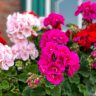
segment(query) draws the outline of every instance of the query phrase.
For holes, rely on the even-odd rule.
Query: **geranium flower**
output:
[[[64,17],[62,15],[55,13],[51,13],[51,15],[50,13],[46,19],[45,17],[44,24],[46,26],[51,26],[52,28],[61,29],[61,24],[64,24]]]
[[[87,2],[82,3],[78,8],[75,13],[76,16],[80,14],[81,13],[82,14],[84,19],[90,21],[94,19],[96,19],[96,2],[92,3],[91,1],[87,1]]]
[[[7,70],[12,66],[14,65],[14,57],[12,51],[10,47],[6,45],[4,45],[0,43],[0,68],[3,70]]]
[[[25,41],[19,42],[13,45],[12,47],[12,51],[14,55],[14,58],[17,59],[21,59],[25,61],[29,59],[30,56],[32,60],[36,59],[38,56],[38,52],[34,44],[35,43],[28,42],[27,40]]]
[[[67,72],[68,76],[72,77],[76,72],[78,69],[79,71],[80,66],[79,63],[80,61],[78,56],[75,52],[71,52],[71,53],[68,58],[71,58],[69,59],[68,60],[69,64],[68,62],[69,65],[66,66],[68,66],[67,69],[68,67]]]
[[[40,45],[41,48],[45,47],[47,42],[53,42],[59,44],[66,45],[68,41],[68,38],[64,32],[60,30],[56,29],[52,29],[52,30],[47,31],[43,34],[41,38]]]
[[[9,15],[7,19],[7,30],[6,30],[8,35],[12,42],[17,42],[21,40],[28,39],[26,38],[32,35],[33,36],[37,36],[38,35],[34,29],[33,27],[37,27],[39,31],[41,27],[40,26],[40,20],[35,16],[26,12],[26,13],[21,14],[23,13],[14,13],[13,15]]]
[[[49,42],[45,44],[47,45],[42,49],[39,61],[38,60],[38,64],[40,72],[46,76],[47,80],[53,84],[57,84],[56,85],[61,83],[64,77],[63,76],[64,72],[65,73],[69,74],[67,75],[71,77],[77,72],[75,71],[78,71],[80,66],[79,63],[79,58],[77,54],[73,52],[71,52],[67,46],[61,45],[56,44],[58,43]],[[66,68],[68,68],[67,72],[66,69]]]
[[[49,74],[47,75],[46,76],[47,80],[53,84],[56,85],[60,84],[64,79],[63,75],[61,74]]]
[[[96,40],[96,28],[92,26],[96,25],[94,23],[92,24],[86,28],[77,33],[76,35],[73,39],[74,41],[78,43],[78,44],[82,46],[86,49],[88,49],[93,45],[95,44]]]

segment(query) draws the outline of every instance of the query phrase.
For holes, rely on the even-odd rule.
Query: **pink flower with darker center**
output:
[[[53,63],[48,66],[47,69],[47,74],[62,74],[62,73],[64,70],[62,72],[61,67],[60,65],[53,62]]]
[[[59,44],[66,45],[68,42],[68,38],[65,33],[60,30],[56,29],[51,29],[53,30],[50,30],[44,33],[41,38],[40,45],[41,48],[45,47],[47,42],[53,42]]]
[[[80,62],[78,55],[74,52],[72,51],[69,56],[68,58],[69,58],[67,62],[68,62],[68,68],[67,72],[68,76],[72,77],[76,72],[77,71],[79,70],[80,66],[79,62]]]
[[[80,66],[79,62],[79,58],[77,54],[75,52],[71,51],[70,51],[68,47],[63,45],[58,45],[57,43],[49,42],[45,44],[47,45],[43,48],[42,49],[39,61],[38,60],[38,65],[40,72],[44,74],[46,76],[47,80],[53,84],[57,84],[56,85],[61,83],[63,79],[64,78],[62,74],[67,73],[67,75],[71,77],[78,71]],[[60,75],[60,79],[58,79],[59,77]]]
[[[13,45],[12,47],[12,51],[14,55],[14,58],[17,59],[21,59],[25,61],[29,59],[30,56],[32,60],[36,59],[38,56],[38,51],[35,46],[34,43],[28,42],[26,39],[25,41],[19,42]]]
[[[63,74],[50,74],[46,75],[47,80],[53,84],[56,85],[60,84],[64,79]]]
[[[82,14],[84,19],[89,21],[95,19],[96,19],[96,2],[92,3],[91,1],[88,1],[83,3],[79,6],[78,7],[78,8],[75,13],[76,16],[80,14],[81,13]]]
[[[55,13],[51,13],[51,15],[50,13],[46,19],[45,17],[44,24],[46,26],[51,26],[52,28],[61,29],[61,24],[64,24],[64,17],[62,15]]]

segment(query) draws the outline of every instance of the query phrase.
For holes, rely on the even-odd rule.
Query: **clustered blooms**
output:
[[[11,48],[9,46],[5,45],[4,45],[0,43],[0,68],[3,70],[8,70],[9,68],[10,67],[14,65],[14,54],[12,52]]]
[[[69,48],[65,45],[67,44],[69,39],[64,32],[59,29],[56,29],[58,28],[54,26],[58,26],[54,24],[56,23],[57,24],[63,24],[64,22],[61,23],[62,20],[58,18],[62,16],[60,16],[57,14],[56,13],[57,17],[55,18],[55,13],[54,15],[53,13],[48,16],[48,18],[45,18],[45,21],[48,20],[51,22],[49,24],[54,28],[50,30],[45,31],[41,38],[40,44],[41,52],[40,58],[38,62],[38,64],[40,72],[46,76],[47,80],[53,84],[57,85],[61,83],[63,81],[64,77],[64,73],[65,73],[69,76],[72,77],[76,72],[79,68],[80,67],[79,63],[79,59],[78,55],[74,52],[69,50]],[[54,16],[51,19],[51,17],[51,15]],[[54,17],[54,18],[56,19],[52,19]],[[44,22],[47,23],[49,22]]]
[[[88,21],[90,21],[96,19],[96,3],[95,2],[93,3],[90,1],[86,1],[88,2],[85,2],[80,5],[75,13],[76,16],[80,14],[81,13],[82,14],[84,19]]]
[[[6,45],[6,41],[1,37],[0,38],[0,68],[3,70],[7,70],[12,66],[14,65],[14,60],[17,59],[21,59],[25,61],[29,59],[30,57],[33,61],[34,60],[38,57],[38,50],[36,48],[34,43],[33,42],[29,42],[27,39],[27,37],[32,36],[32,35],[37,36],[37,33],[35,32],[36,31],[31,28],[36,27],[39,29],[40,27],[40,21],[38,17],[39,16],[37,16],[32,12],[26,12],[22,13],[14,13],[13,15],[9,15],[7,19],[7,33],[9,37],[12,41],[13,43],[14,41],[14,44],[11,49],[10,47]]]
[[[65,45],[67,44],[69,39],[64,32],[60,30],[60,25],[58,29],[57,25],[60,24],[58,25],[63,24],[64,24],[64,18],[61,17],[63,16],[54,13],[50,14],[47,18],[46,17],[44,23],[46,26],[51,25],[53,29],[45,31],[41,38],[40,44],[41,52],[40,58],[38,62],[38,64],[40,72],[46,76],[47,80],[53,84],[57,85],[61,83],[63,81],[64,77],[64,73],[65,73],[69,76],[71,77],[76,73],[80,66],[79,63],[79,59],[78,55],[74,52],[69,50],[69,48]]]
[[[37,36],[37,34],[35,30],[34,31],[34,27],[37,27],[40,31],[41,26],[40,28],[40,21],[38,17],[37,16],[33,16],[35,15],[30,13],[24,12],[26,13],[14,13],[13,15],[9,15],[7,19],[7,33],[12,42],[16,42],[26,39],[28,37],[34,35],[32,36]]]
[[[92,24],[86,28],[77,33],[75,37],[73,39],[74,41],[78,43],[78,44],[82,46],[86,49],[88,49],[93,45],[96,43],[96,27],[95,29],[96,23],[94,23]]]
[[[65,33],[60,30],[56,29],[51,29],[53,30],[49,30],[45,32],[42,36],[40,43],[40,47],[42,48],[45,47],[47,42],[52,42],[64,45],[66,45],[68,41],[68,38],[65,34]],[[58,36],[58,34],[59,34],[59,35]]]
[[[48,17],[44,19],[40,19],[35,13],[31,12],[25,12],[23,13],[14,13],[13,15],[9,15],[7,19],[7,33],[9,37],[14,44],[13,43],[12,49],[5,45],[5,46],[1,44],[0,47],[1,45],[0,53],[5,52],[2,54],[0,54],[1,56],[0,63],[1,61],[0,68],[1,68],[5,70],[8,70],[10,66],[13,66],[14,64],[14,60],[17,59],[21,59],[24,61],[28,60],[29,59],[35,60],[38,56],[38,51],[36,48],[34,43],[29,41],[28,42],[28,37],[36,36],[39,35],[35,32],[38,30],[36,29],[41,30],[41,22],[43,22],[45,26],[51,26],[52,29],[50,31],[50,28],[43,34],[40,42],[41,54],[38,63],[38,65],[40,72],[46,76],[47,80],[53,84],[57,85],[61,83],[62,82],[64,78],[64,74],[67,74],[67,76],[71,77],[78,71],[80,66],[79,61],[80,61],[78,56],[74,51],[70,51],[70,49],[66,46],[68,42],[69,39],[63,31],[61,31],[61,24],[64,24],[64,20],[63,16],[55,13],[51,13]],[[29,78],[27,83],[30,87],[33,83],[38,85],[38,78],[33,80],[33,81]],[[47,29],[46,27],[45,29]]]
[[[62,15],[54,13],[53,13],[49,14],[49,15],[46,19],[45,17],[44,24],[46,26],[51,26],[53,28],[61,29],[61,24],[64,24],[64,17]]]
[[[46,47],[42,48],[42,50],[39,61],[38,60],[39,69],[41,73],[45,74],[46,77],[48,81],[52,82],[51,83],[56,85],[61,83],[64,77],[63,74],[64,76],[64,72],[67,73],[68,76],[72,77],[76,72],[79,68],[80,67],[79,63],[79,59],[78,55],[74,52],[69,50],[69,48],[68,47],[63,45],[59,45],[55,43],[52,42],[48,42],[46,45]]]
[[[38,51],[35,46],[34,43],[28,42],[26,39],[25,41],[19,42],[13,45],[12,47],[12,51],[14,55],[15,59],[21,59],[25,61],[29,59],[30,57],[32,60],[36,60],[34,59],[38,57]]]
[[[29,59],[30,57],[33,60],[38,57],[38,52],[36,48],[34,43],[32,43],[27,40],[28,38],[28,37],[32,36],[36,36],[39,35],[35,32],[38,30],[34,30],[34,28],[39,30],[41,29],[40,25],[40,21],[38,16],[33,12],[24,12],[22,13],[14,13],[13,15],[9,15],[7,19],[7,33],[12,42],[14,42],[14,45],[12,47],[12,51],[14,55],[15,59],[21,59],[25,61]]]
[[[39,75],[39,76],[36,74],[31,74],[26,81],[26,82],[30,88],[35,88],[39,85],[42,84],[41,78],[42,80],[43,76]]]

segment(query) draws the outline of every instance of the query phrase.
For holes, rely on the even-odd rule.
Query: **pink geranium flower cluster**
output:
[[[26,39],[25,41],[19,42],[13,45],[12,47],[12,51],[14,55],[15,59],[21,59],[25,61],[29,59],[30,57],[33,61],[34,60],[38,57],[38,51],[35,46],[34,43],[28,42]]]
[[[64,74],[67,73],[68,76],[72,77],[76,72],[79,68],[80,67],[79,63],[79,59],[78,55],[74,52],[69,50],[70,49],[66,46],[62,45],[58,45],[57,43],[49,42],[45,45],[47,46],[43,48],[41,54],[40,58],[38,62],[40,72],[44,74],[45,74],[46,77],[48,81],[52,82],[51,83],[56,85],[61,83],[62,82],[64,78]]]
[[[47,42],[52,42],[64,45],[66,45],[68,41],[68,38],[65,34],[65,33],[58,29],[54,29],[47,31],[43,34],[40,42],[40,46],[41,48],[45,47]]]
[[[3,45],[1,42],[0,45],[0,68],[3,70],[7,70],[12,66],[14,65],[14,56],[10,47],[6,45]]]
[[[46,76],[47,80],[53,84],[57,85],[61,83],[62,82],[64,78],[64,77],[65,72],[68,76],[72,77],[76,72],[79,68],[80,67],[79,62],[79,58],[77,54],[75,52],[71,51],[70,50],[66,45],[67,45],[69,39],[63,31],[62,32],[60,27],[59,29],[57,26],[59,23],[59,25],[64,23],[64,18],[60,15],[55,13],[51,13],[53,14],[50,14],[47,18],[46,17],[44,22],[45,26],[51,25],[52,27],[52,29],[48,30],[45,32],[43,34],[41,38],[40,44],[41,52],[40,58],[38,62],[38,64],[40,72]]]
[[[41,30],[40,22],[39,17],[32,12],[26,12],[22,13],[14,13],[13,15],[9,15],[7,19],[7,33],[9,37],[14,44],[12,47],[12,51],[14,55],[14,58],[17,59],[21,59],[25,61],[29,59],[30,57],[33,60],[37,58],[38,56],[38,51],[35,46],[35,44],[28,41],[28,37],[31,36],[29,37],[33,36],[37,36],[38,34],[36,33],[38,28],[38,30]],[[37,30],[34,30],[34,26],[35,28]]]
[[[37,36],[37,34],[33,27],[37,27],[39,31],[41,27],[40,26],[40,21],[38,17],[33,15],[34,14],[31,14],[27,12],[24,13],[14,13],[13,15],[9,15],[7,19],[7,30],[6,30],[8,35],[12,42],[17,42],[21,40],[23,40],[32,35],[35,36]]]
[[[95,19],[96,19],[96,3],[94,2],[95,3],[91,3],[91,1],[86,1],[88,2],[85,2],[80,5],[75,13],[76,16],[80,14],[81,13],[82,14],[84,19],[89,21]]]
[[[49,15],[46,19],[45,17],[44,24],[46,26],[51,26],[53,28],[57,28],[61,29],[61,24],[64,24],[64,17],[61,15],[56,13],[53,13],[49,14]]]

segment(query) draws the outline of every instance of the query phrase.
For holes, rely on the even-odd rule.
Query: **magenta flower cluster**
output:
[[[74,52],[69,50],[69,48],[68,47],[63,45],[59,45],[55,43],[51,42],[49,42],[45,45],[47,46],[43,48],[41,54],[40,58],[38,62],[40,72],[44,74],[45,74],[46,77],[48,81],[52,82],[51,83],[56,85],[61,83],[63,81],[64,77],[64,75],[63,77],[64,73],[67,73],[68,76],[72,77],[76,72],[79,68],[80,67],[79,63],[79,59],[78,55]]]
[[[40,43],[40,48],[41,48],[45,47],[47,42],[51,42],[59,44],[63,44],[63,45],[67,44],[68,40],[68,38],[65,34],[65,33],[58,29],[51,29],[53,30],[46,31],[42,36]]]
[[[53,84],[57,85],[61,83],[62,82],[64,78],[64,77],[65,72],[68,76],[72,77],[76,72],[79,68],[80,67],[79,62],[79,58],[77,54],[75,52],[71,51],[70,50],[66,45],[68,41],[68,37],[65,34],[65,33],[60,30],[56,29],[52,29],[48,31],[43,34],[41,40],[40,45],[41,49],[41,53],[40,58],[38,62],[38,64],[40,72],[46,76],[47,80]]]
[[[76,16],[80,14],[81,13],[82,14],[84,19],[89,21],[95,19],[96,19],[96,3],[95,2],[93,3],[90,1],[88,1],[83,3],[79,6],[78,7],[78,8],[76,12],[75,13]]]
[[[50,24],[52,28],[56,28],[60,27],[61,24],[64,24],[64,17],[61,15],[56,13],[53,13],[49,14],[49,15],[46,19],[45,17],[44,24],[46,26],[50,26]]]

